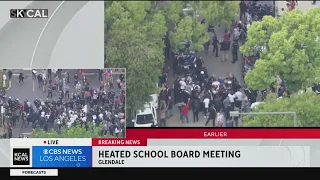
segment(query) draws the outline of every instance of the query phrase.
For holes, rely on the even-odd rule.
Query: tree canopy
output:
[[[285,80],[287,89],[292,92],[296,92],[302,88],[309,87],[314,83],[318,83],[320,76],[320,55],[319,57],[320,45],[319,41],[320,33],[320,27],[318,22],[320,21],[320,8],[315,8],[304,12],[297,10],[286,12],[280,17],[278,19],[270,16],[265,16],[261,22],[254,22],[248,30],[248,41],[239,50],[246,56],[252,56],[259,52],[260,54],[260,59],[256,61],[255,68],[247,73],[245,78],[245,82],[249,88],[260,90],[265,89],[271,85],[274,85],[278,76],[283,80]]]
[[[291,95],[290,98],[285,98],[277,99],[277,96],[274,94],[269,94],[267,98],[264,103],[259,104],[256,109],[255,107],[252,112],[296,112],[297,127],[320,127],[320,105],[319,107],[320,100],[320,96],[316,95],[316,93],[312,92],[307,92],[305,93],[299,93]],[[293,115],[248,115],[243,117],[243,126],[248,127],[294,127]]]
[[[238,17],[239,9],[240,11],[239,2],[237,1],[198,1],[199,5],[198,5],[201,18],[207,19],[206,20],[207,24],[212,26],[221,24],[227,26],[225,27],[230,27],[231,23]]]
[[[127,88],[129,89],[127,92],[127,108],[134,110],[138,110],[142,108],[145,102],[151,101],[149,95],[155,93],[157,89],[156,84],[161,73],[164,63],[164,56],[163,52],[164,44],[163,37],[167,31],[165,18],[161,12],[153,9],[150,1],[127,1],[115,2],[115,1],[106,9],[105,18],[105,23],[107,27],[106,61],[107,67],[112,67],[127,68]]]
[[[181,43],[182,41],[186,41],[190,43],[190,49],[201,51],[203,50],[203,44],[210,40],[210,37],[207,31],[208,25],[217,25],[222,24],[228,27],[230,26],[232,21],[235,20],[237,15],[239,11],[239,6],[238,2],[228,1],[173,1],[168,4],[168,7],[163,9],[167,22],[170,32],[169,36],[172,48],[175,52],[179,49],[183,49],[185,47]],[[205,24],[201,24],[199,20],[206,19]],[[182,13],[185,8],[187,16]]]
[[[194,50],[201,51],[204,49],[203,44],[204,44],[210,40],[210,37],[208,33],[207,34],[207,29],[205,24],[200,24],[195,18],[189,17],[185,17],[178,23],[176,31],[171,33],[170,36],[170,41],[174,51],[176,51],[180,49],[184,49],[184,45],[180,43],[183,41],[186,41],[190,43],[190,49]]]
[[[101,132],[103,127],[94,127],[93,123],[88,123],[88,130],[83,126],[82,128],[80,124],[73,126],[72,126],[68,129],[63,129],[59,134],[54,130],[53,129],[49,132],[44,131],[43,129],[39,130],[33,129],[32,134],[32,138],[94,138],[101,137]]]

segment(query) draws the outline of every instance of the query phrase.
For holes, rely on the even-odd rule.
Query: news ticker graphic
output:
[[[58,176],[58,169],[10,169],[10,176]]]
[[[34,139],[28,138],[10,139],[11,155],[11,167],[35,168],[48,167],[56,168],[63,167],[171,167],[281,167],[320,167],[320,129],[128,129],[127,138],[123,139],[119,138],[105,139],[98,138],[94,139]]]
[[[224,146],[205,146],[201,147],[187,146],[183,147],[179,146],[172,146],[168,147],[159,146],[155,147],[93,147],[93,167],[310,167],[310,147],[305,147],[293,146],[289,147],[279,146],[262,146],[258,147],[240,146],[236,147]]]
[[[27,139],[21,139],[11,139],[10,144],[12,151],[12,158],[11,167],[34,167],[39,168],[44,167],[48,168],[49,167],[92,167],[92,139]]]
[[[92,167],[92,147],[90,146],[48,146],[33,146],[32,149],[32,167]]]
[[[10,18],[48,18],[48,9],[10,9]]]

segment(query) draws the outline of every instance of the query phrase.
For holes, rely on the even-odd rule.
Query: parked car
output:
[[[149,96],[153,97],[152,98],[152,100],[144,105],[144,110],[141,110],[137,112],[135,119],[132,120],[134,128],[135,127],[150,127],[157,126],[157,117],[158,99],[158,94],[153,94]]]

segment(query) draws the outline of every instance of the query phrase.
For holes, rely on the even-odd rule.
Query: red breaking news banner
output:
[[[120,139],[96,138],[92,139],[92,145],[95,146],[147,146],[147,139],[320,139],[320,129],[311,128],[305,129],[296,128],[288,129],[242,129],[178,129],[180,128],[172,129],[156,129],[126,129],[126,138]]]

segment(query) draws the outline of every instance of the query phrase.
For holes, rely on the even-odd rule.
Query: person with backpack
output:
[[[193,119],[194,123],[199,121],[199,115],[200,107],[200,103],[198,99],[194,99],[192,102]]]

